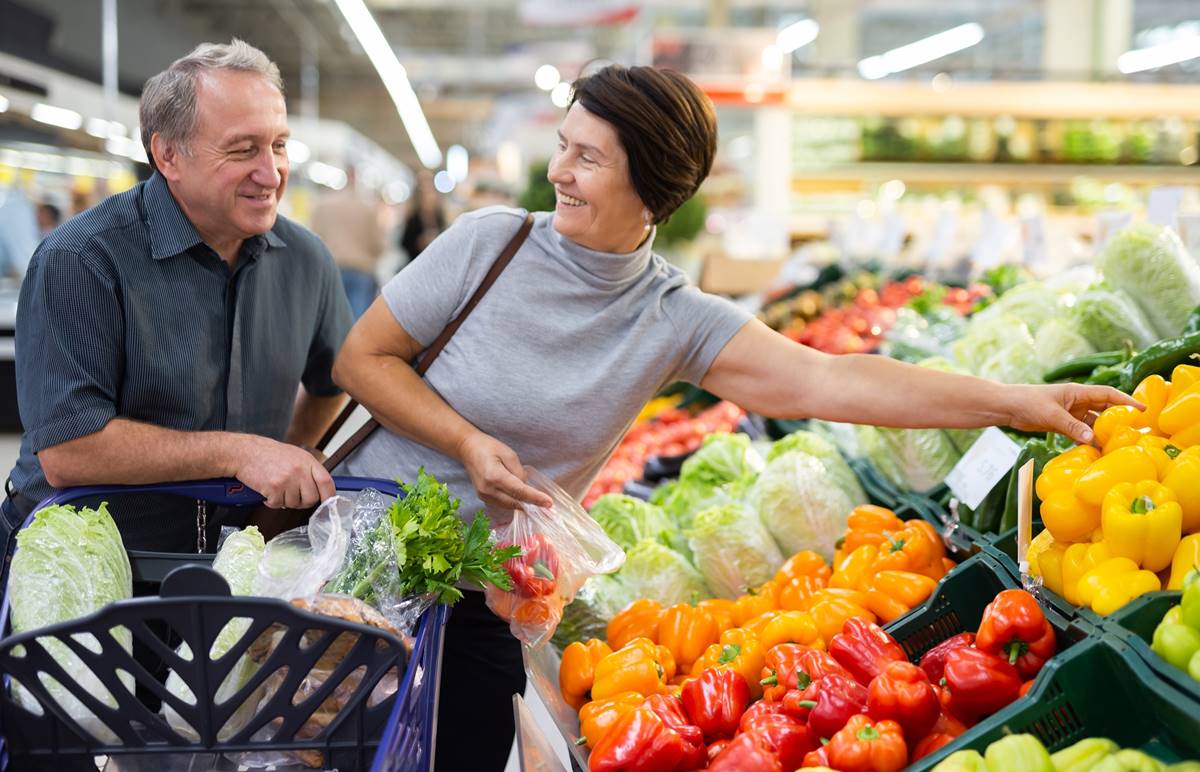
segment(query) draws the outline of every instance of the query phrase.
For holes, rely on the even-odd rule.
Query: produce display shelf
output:
[[[1121,641],[1158,676],[1189,696],[1195,703],[1196,709],[1200,712],[1200,683],[1190,677],[1188,673],[1170,664],[1151,649],[1151,643],[1155,629],[1170,607],[1180,602],[1181,593],[1177,591],[1161,591],[1142,595],[1103,620],[1106,632]]]
[[[1080,642],[1048,661],[1029,694],[976,725],[946,747],[908,767],[913,772],[931,769],[947,756],[957,750],[972,749],[982,753],[990,743],[1014,733],[1032,733],[1053,753],[1088,737],[1106,737],[1127,748],[1137,748],[1166,763],[1200,758],[1200,711],[1192,698],[1156,676],[1121,639],[1102,633]]]
[[[0,611],[0,625],[7,635],[0,643],[0,662],[5,690],[0,696],[0,769],[71,769],[91,766],[94,755],[128,759],[129,763],[173,763],[189,754],[203,755],[271,748],[320,752],[332,767],[386,772],[431,769],[435,745],[441,650],[449,608],[437,604],[425,612],[418,623],[412,650],[407,658],[399,640],[378,628],[305,612],[279,600],[229,595],[223,579],[211,570],[211,555],[175,555],[129,551],[134,578],[157,583],[170,572],[161,594],[118,601],[80,619],[19,635],[10,634],[7,590]],[[172,643],[159,642],[164,624],[196,651],[208,651],[217,633],[235,616],[250,619],[250,629],[229,653],[240,655],[262,631],[279,626],[305,644],[273,653],[262,668],[284,678],[279,698],[258,709],[281,719],[289,739],[254,740],[243,730],[229,739],[216,730],[244,698],[250,683],[222,704],[179,704],[179,713],[206,738],[189,743],[169,738],[166,725],[142,703],[143,693],[161,699],[166,692],[159,675],[150,673],[143,662],[131,656],[105,631],[124,626],[164,663],[173,661]],[[81,631],[95,635],[101,644],[99,651],[70,645],[116,699],[115,705],[88,705],[117,736],[100,739],[83,730],[55,703],[48,706],[39,694],[41,716],[20,707],[11,692],[13,674],[27,668],[51,673],[56,667],[40,644],[50,636],[65,642]],[[43,502],[38,508],[98,496],[144,493],[167,493],[219,505],[245,507],[260,505],[263,499],[234,479],[159,485],[91,487],[66,490]],[[193,694],[210,695],[233,665],[228,654],[219,660],[194,659],[173,665]],[[348,633],[355,636],[350,649],[324,681],[311,687],[313,694],[296,704],[284,699],[326,651]],[[335,687],[350,689],[337,713],[315,737],[305,738],[299,727],[307,714],[330,698]],[[371,487],[389,496],[403,495],[393,481],[369,478],[334,477],[339,492],[357,492]],[[374,699],[374,686],[394,671],[400,680],[394,694]],[[133,674],[138,686],[136,699],[118,677],[121,670]],[[362,685],[348,686],[351,669]],[[275,668],[280,657],[289,661],[283,670]]]

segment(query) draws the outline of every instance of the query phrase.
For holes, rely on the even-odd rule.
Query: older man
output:
[[[21,291],[16,337],[19,408],[25,428],[19,460],[9,477],[0,533],[11,554],[10,533],[37,502],[63,487],[115,483],[148,483],[231,476],[263,494],[272,507],[309,506],[334,493],[331,477],[302,444],[314,444],[344,400],[329,376],[334,356],[352,322],[333,259],[316,236],[276,213],[288,176],[286,111],[278,68],[260,51],[236,39],[228,45],[203,44],[146,83],[140,105],[141,137],[155,172],[148,181],[112,197],[54,230],[36,250]],[[181,551],[195,547],[199,531],[195,504],[166,497],[107,499],[129,548]]]

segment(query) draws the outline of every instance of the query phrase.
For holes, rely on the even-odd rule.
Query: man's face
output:
[[[285,148],[288,132],[285,102],[279,90],[259,74],[239,71],[219,70],[204,74],[197,80],[197,127],[187,147],[170,154],[169,162],[158,164],[182,209],[210,246],[222,246],[268,232],[275,223],[279,201],[286,186],[289,167]]]

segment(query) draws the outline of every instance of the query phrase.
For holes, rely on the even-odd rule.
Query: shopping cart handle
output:
[[[84,486],[65,489],[45,499],[36,507],[35,511],[51,505],[66,504],[83,498],[132,493],[164,493],[205,500],[210,503],[229,506],[244,506],[261,504],[264,500],[261,495],[238,480],[231,478],[221,478],[212,480],[136,485]],[[399,495],[399,489],[395,481],[377,478],[334,476],[333,480],[337,490],[352,492],[373,488],[387,495]]]

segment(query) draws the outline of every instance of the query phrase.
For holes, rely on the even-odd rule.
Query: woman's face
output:
[[[646,236],[646,209],[631,183],[627,156],[612,125],[589,112],[577,101],[569,110],[559,130],[559,141],[549,166],[548,179],[556,189],[555,230],[578,244],[599,251],[621,253],[633,252]]]

